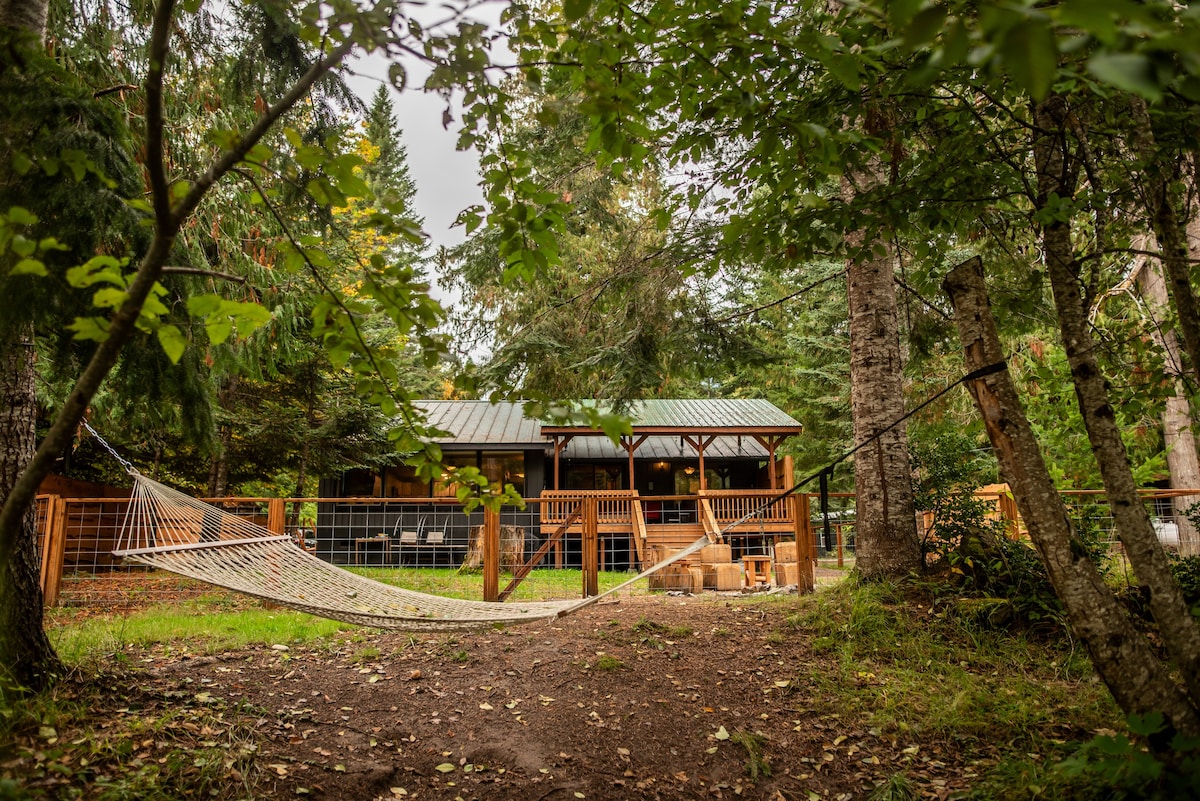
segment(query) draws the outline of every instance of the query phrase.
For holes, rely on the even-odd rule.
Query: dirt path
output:
[[[220,712],[222,721],[245,716],[256,733],[254,764],[269,772],[255,781],[255,793],[277,798],[416,799],[732,798],[808,799],[810,790],[824,799],[859,798],[881,780],[902,769],[931,797],[944,797],[970,779],[971,768],[929,747],[848,726],[815,688],[837,669],[809,651],[805,637],[788,622],[797,602],[794,597],[749,602],[713,597],[636,597],[593,607],[557,622],[461,635],[349,634],[332,646],[269,647],[197,659],[146,656],[149,673],[140,683],[148,695],[202,703]]]

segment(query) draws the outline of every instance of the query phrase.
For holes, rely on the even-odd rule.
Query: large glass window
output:
[[[443,463],[447,469],[442,478],[435,483],[433,496],[455,496],[455,489],[452,485],[453,473],[463,467],[478,467],[478,453],[474,451],[468,452],[443,452]]]
[[[482,471],[490,483],[511,484],[519,495],[525,496],[525,477],[524,454],[520,452],[511,453],[483,453],[482,458]]]
[[[625,472],[621,465],[568,465],[564,471],[564,488],[571,490],[616,490],[625,489]]]
[[[415,468],[408,465],[400,465],[386,469],[385,475],[385,496],[392,498],[424,498],[429,496],[429,485],[418,478]]]

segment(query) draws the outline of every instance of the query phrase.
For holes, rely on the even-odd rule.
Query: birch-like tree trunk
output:
[[[905,424],[897,423],[904,414],[902,367],[893,249],[878,236],[859,229],[849,235],[847,273],[850,343],[851,401],[855,446],[871,441],[854,456],[856,504],[856,569],[867,579],[902,576],[920,568],[921,558]],[[877,159],[844,180],[842,194],[846,201],[882,182],[883,164]]]
[[[1033,147],[1037,184],[1036,209],[1043,214],[1042,246],[1064,349],[1068,360],[1081,416],[1099,469],[1116,531],[1139,583],[1148,596],[1148,604],[1169,654],[1175,661],[1192,697],[1200,700],[1200,627],[1193,619],[1138,493],[1106,384],[1096,356],[1097,347],[1090,333],[1086,310],[1079,289],[1081,283],[1080,264],[1074,253],[1070,218],[1047,213],[1052,204],[1075,195],[1078,167],[1068,136],[1070,109],[1062,96],[1052,94],[1034,107],[1034,136]]]
[[[1137,270],[1137,283],[1147,307],[1155,322],[1151,329],[1151,334],[1163,353],[1166,374],[1172,382],[1172,394],[1166,398],[1162,419],[1163,436],[1171,488],[1176,489],[1200,489],[1200,460],[1198,456],[1192,416],[1182,364],[1182,355],[1175,332],[1164,324],[1170,316],[1168,294],[1160,266],[1152,259],[1147,258]],[[1179,496],[1172,499],[1173,516],[1179,533],[1179,550],[1182,555],[1200,555],[1200,535],[1186,515],[1192,504],[1200,503],[1200,496]]]
[[[1045,565],[1052,584],[1067,613],[1073,631],[1086,648],[1098,673],[1122,709],[1131,714],[1161,712],[1174,730],[1193,735],[1200,733],[1200,716],[1195,703],[1196,695],[1189,697],[1130,622],[1079,541],[1066,508],[1046,468],[1041,451],[1007,370],[1001,370],[967,384],[983,420],[1000,465],[1001,475],[1010,486],[1033,543]],[[968,369],[973,371],[1004,362],[1005,358],[988,303],[981,260],[977,257],[951,271],[942,286],[951,299]]]

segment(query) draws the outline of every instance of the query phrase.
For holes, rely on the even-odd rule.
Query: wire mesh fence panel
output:
[[[1190,508],[1200,503],[1200,490],[1146,490],[1139,493],[1150,517],[1152,526],[1161,544],[1170,551],[1180,551],[1196,541],[1195,527],[1189,516]],[[1120,550],[1119,536],[1105,495],[1098,491],[1067,491],[1062,494],[1071,520],[1085,541]]]
[[[855,495],[851,493],[830,493],[827,498],[827,508],[823,509],[819,494],[809,494],[810,524],[816,546],[817,559],[822,560],[833,560],[853,557],[855,553]]]
[[[64,539],[59,604],[68,607],[95,607],[105,609],[122,609],[207,594],[214,589],[200,582],[164,573],[113,556],[112,552],[118,541],[129,503],[127,499],[64,499],[59,513],[63,515],[62,530]]]
[[[50,503],[50,496],[46,495],[39,495],[35,497],[34,510],[34,522],[36,535],[37,539],[36,544],[37,552],[42,555],[45,550],[45,542],[47,534],[48,521],[48,514]]]

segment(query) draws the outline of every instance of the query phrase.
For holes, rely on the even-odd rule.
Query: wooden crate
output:
[[[704,589],[723,590],[738,590],[742,588],[743,580],[743,570],[740,564],[731,563],[727,564],[704,564]]]
[[[798,555],[797,544],[794,540],[789,542],[781,542],[775,545],[774,553],[775,563],[793,563],[798,562]]]
[[[690,570],[684,564],[676,563],[664,568],[651,575],[648,579],[650,589],[692,591],[692,578]]]
[[[704,547],[700,551],[700,560],[702,564],[710,565],[715,564],[727,564],[732,562],[732,552],[731,545],[727,544],[713,544]]]
[[[799,570],[800,566],[798,562],[781,562],[777,561],[775,565],[776,575],[777,586],[799,585]]]

